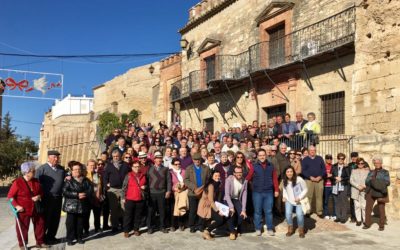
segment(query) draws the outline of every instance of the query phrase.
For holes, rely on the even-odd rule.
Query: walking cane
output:
[[[21,238],[22,238],[24,247],[25,250],[28,250],[28,246],[27,248],[26,244],[22,231],[20,223],[18,216],[18,212],[16,208],[12,205],[13,198],[10,198],[8,202],[11,210],[13,214],[16,219],[17,224]]]

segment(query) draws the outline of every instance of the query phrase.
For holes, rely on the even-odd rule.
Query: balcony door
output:
[[[215,75],[216,59],[215,55],[213,55],[208,57],[207,57],[204,59],[206,64],[206,76],[207,84],[210,81],[215,79]]]
[[[269,43],[268,48],[269,54],[268,59],[269,57],[269,68],[272,68],[277,67],[284,64],[285,60],[285,25],[284,23],[280,25],[271,29],[267,30],[267,32],[269,36]]]

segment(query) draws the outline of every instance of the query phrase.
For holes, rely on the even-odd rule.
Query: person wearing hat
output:
[[[203,230],[203,226],[202,222],[198,216],[197,217],[197,212],[199,201],[201,197],[201,191],[205,183],[208,179],[210,175],[210,168],[201,163],[201,154],[196,152],[193,156],[193,163],[187,168],[185,172],[184,183],[188,188],[189,208],[189,217],[188,224],[191,233],[195,233],[197,229]]]
[[[35,166],[33,162],[24,162],[21,166],[21,172],[23,176],[16,179],[12,185],[7,196],[7,199],[12,199],[12,205],[17,209],[22,233],[22,238],[17,226],[17,236],[19,245],[21,249],[24,249],[24,242],[28,244],[28,235],[30,220],[32,220],[34,227],[34,233],[36,240],[36,248],[47,248],[48,246],[44,244],[44,219],[43,214],[36,210],[34,203],[38,201],[40,202],[43,197],[43,191],[37,178],[34,178],[35,172]]]
[[[149,168],[152,162],[149,158],[148,160],[148,155],[144,152],[140,151],[138,155],[138,157],[140,165],[140,171],[145,175],[146,175]]]
[[[147,177],[150,194],[148,202],[148,211],[147,222],[148,234],[152,234],[154,231],[153,217],[155,216],[156,208],[158,209],[159,219],[160,231],[164,233],[169,233],[165,226],[166,210],[166,199],[169,199],[171,194],[171,178],[170,173],[168,168],[162,165],[163,157],[161,152],[157,151],[154,155],[154,164],[150,166],[150,167],[147,173]]]
[[[38,179],[42,187],[44,194],[43,199],[42,199],[44,208],[45,228],[45,240],[47,244],[54,244],[59,242],[55,237],[58,230],[61,215],[62,201],[62,193],[63,189],[64,181],[66,177],[66,173],[65,168],[59,165],[59,159],[60,153],[55,150],[49,150],[48,153],[48,162],[37,169],[35,177]]]

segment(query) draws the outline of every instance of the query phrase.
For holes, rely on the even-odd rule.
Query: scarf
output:
[[[82,182],[84,178],[83,176],[79,177],[73,177],[74,179],[75,180],[80,183],[82,183]]]
[[[181,169],[177,170],[173,169],[173,171],[176,175],[179,182],[179,183],[183,183],[183,178],[181,174],[182,170],[181,172]]]
[[[336,182],[336,183],[332,190],[332,193],[336,195],[340,192],[344,191],[344,187],[341,182]],[[342,165],[343,166],[338,165],[338,176],[341,177],[344,166]]]
[[[113,165],[117,168],[118,171],[120,168],[120,162],[118,161],[113,161]]]

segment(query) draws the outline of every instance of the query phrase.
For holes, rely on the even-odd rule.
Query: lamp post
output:
[[[183,37],[180,41],[180,45],[183,51],[184,50],[187,48],[189,42],[184,38]]]
[[[150,65],[149,70],[150,74],[152,75],[153,74],[155,69],[153,65]]]
[[[2,108],[3,98],[2,96],[5,90],[6,85],[4,81],[1,78],[0,80],[0,129],[2,126]]]

